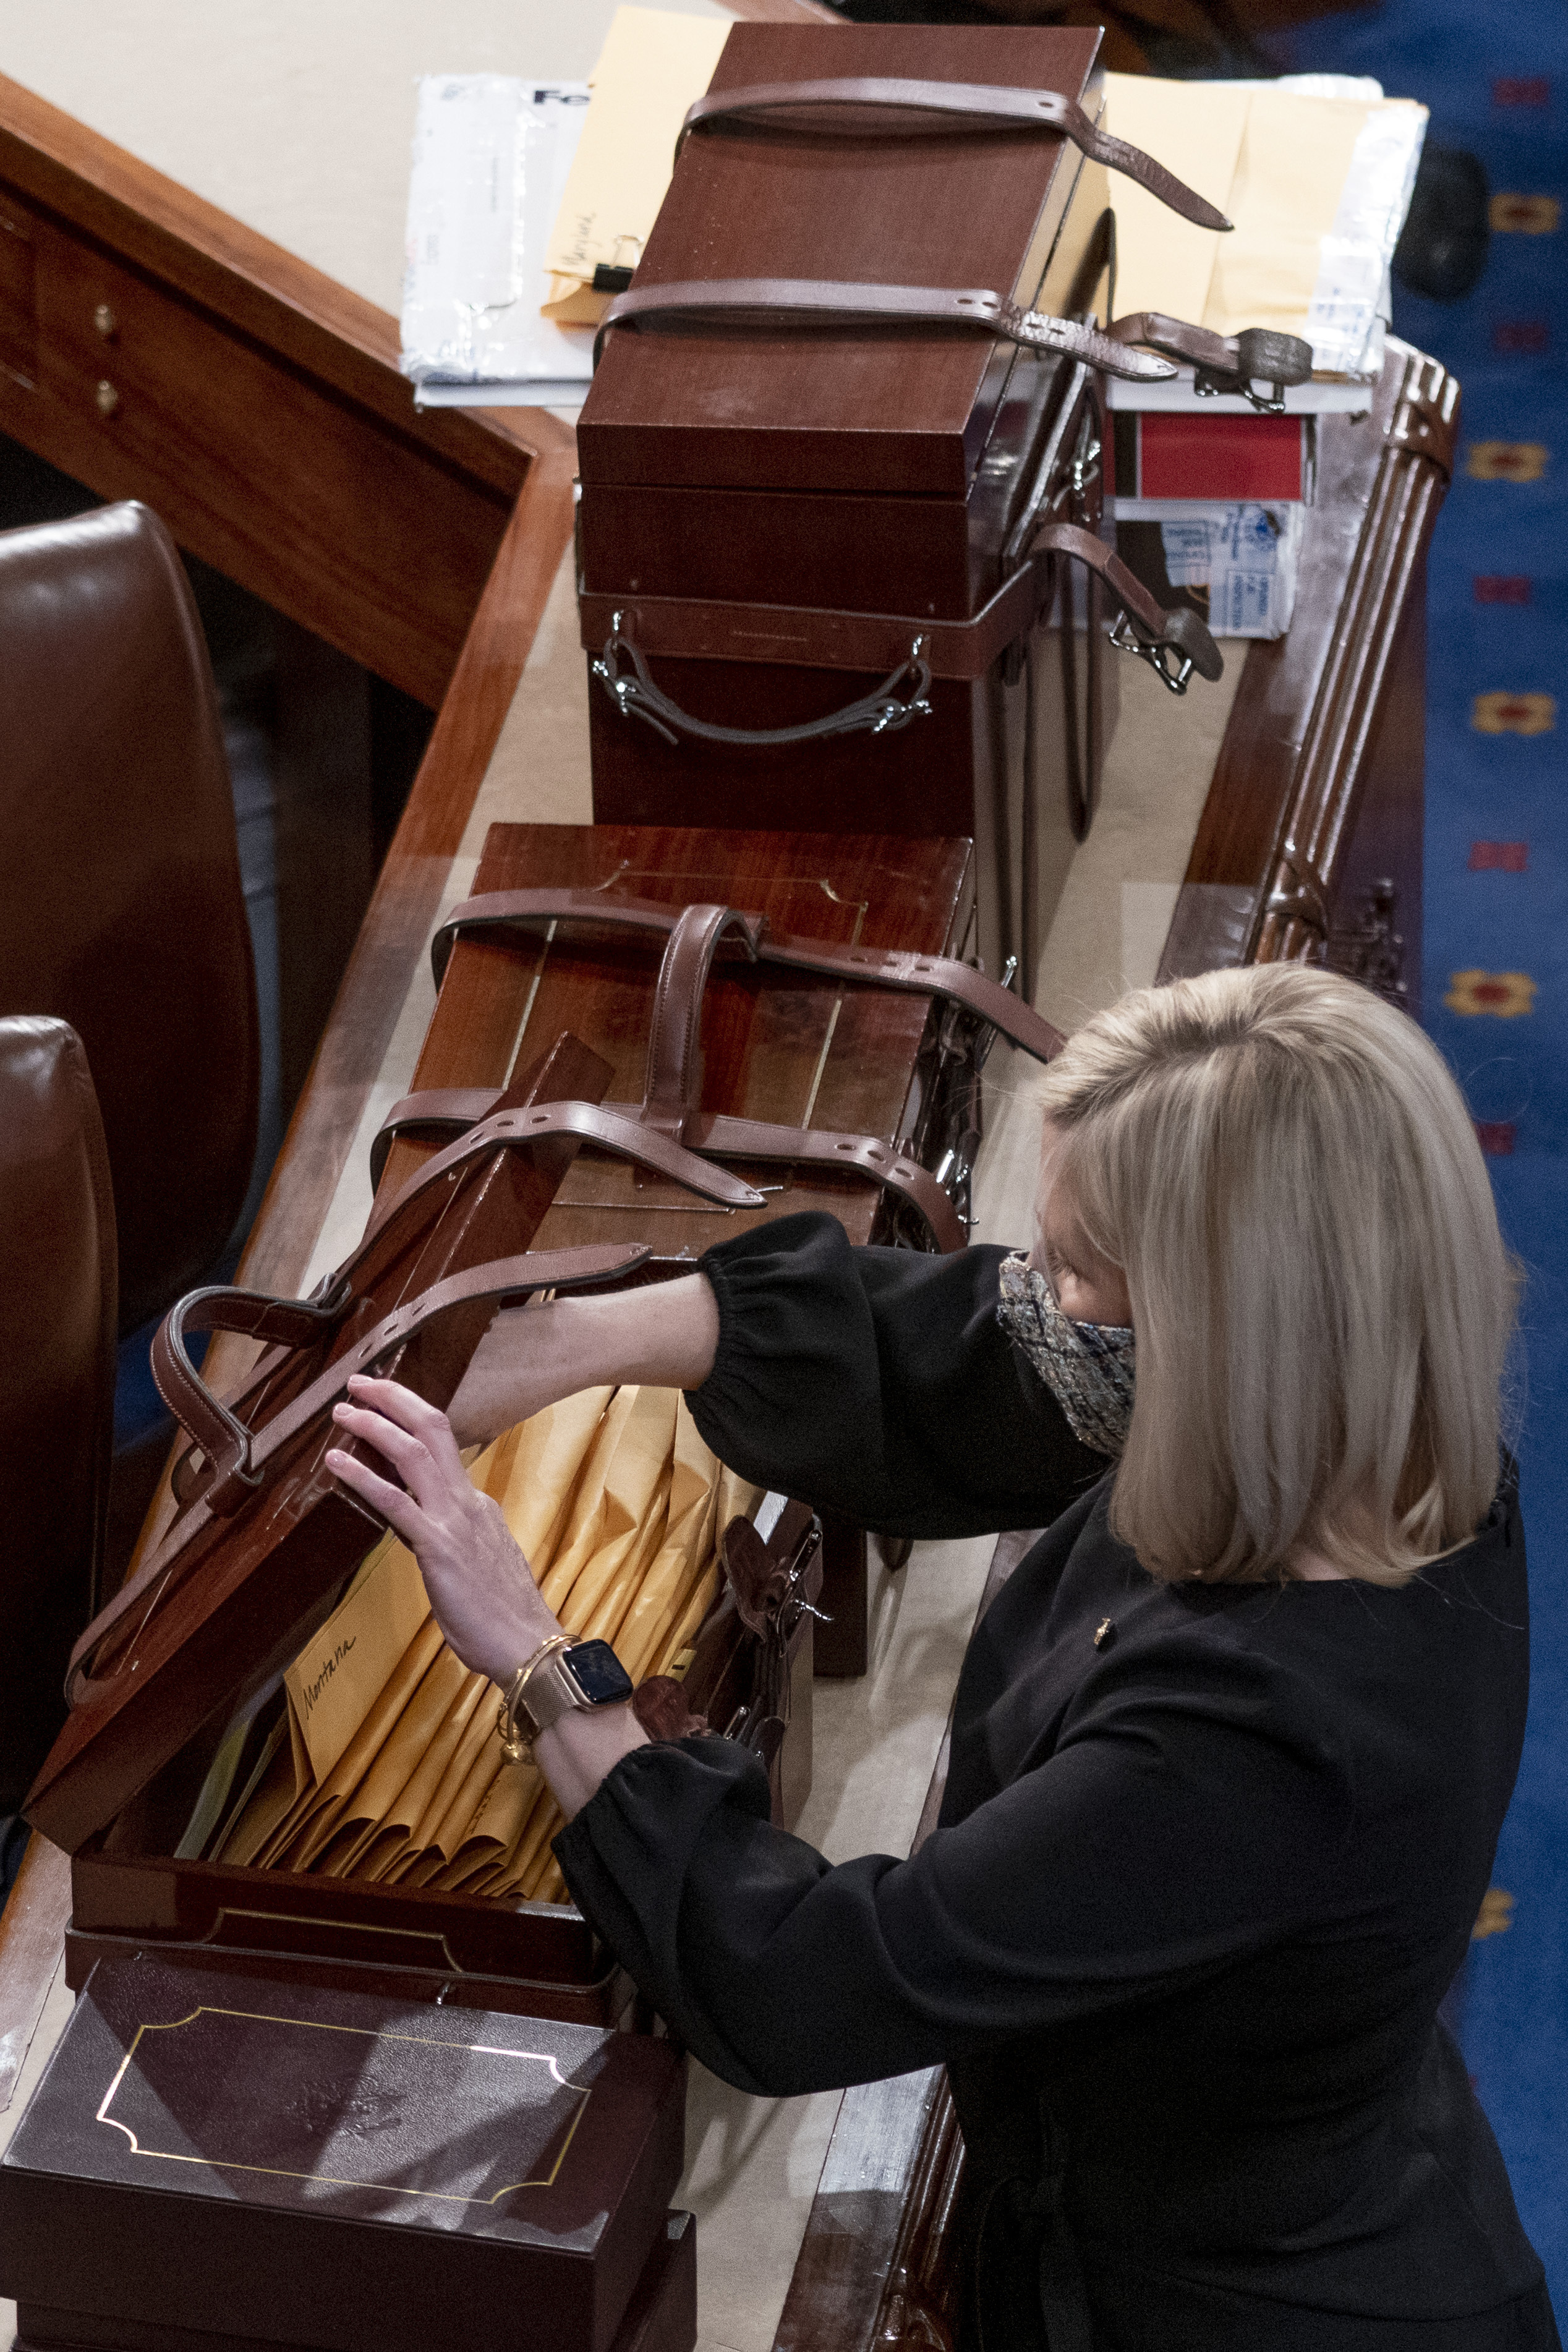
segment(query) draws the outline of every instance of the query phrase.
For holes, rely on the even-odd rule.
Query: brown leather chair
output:
[[[48,1018],[0,1018],[0,1816],[15,1812],[64,1718],[63,1680],[69,1647],[91,1614],[96,1568],[108,1500],[116,1352],[116,1230],[103,1127],[82,1043],[65,1021]]]
[[[254,971],[239,873],[232,801],[207,652],[186,578],[167,529],[147,508],[132,501],[0,538],[0,1014],[53,1014],[72,1024],[86,1048],[101,1108],[119,1229],[121,1332],[132,1331],[200,1277],[220,1253],[245,1200],[256,1140],[260,1045]]]

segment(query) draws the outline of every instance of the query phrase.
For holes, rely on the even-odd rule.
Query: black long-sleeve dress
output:
[[[772,2095],[850,2084],[946,2060],[969,2154],[978,2323],[985,2352],[1043,2344],[1068,2352],[1548,2352],[1559,2343],[1539,2261],[1519,2224],[1501,2158],[1436,2011],[1477,1917],[1521,1753],[1528,1675],[1524,1537],[1510,1480],[1471,1543],[1397,1592],[1351,1581],[1173,1588],[1152,1580],[1109,1531],[1106,1463],[1077,1444],[1047,1390],[995,1322],[999,1251],[976,1247],[945,1260],[848,1245],[832,1219],[805,1216],[765,1226],[706,1255],[721,1328],[713,1373],[689,1400],[706,1441],[742,1474],[894,1532],[948,1536],[1049,1523],[979,1626],[961,1676],[942,1822],[913,1859],[872,1855],[837,1866],[769,1823],[766,1777],[742,1748],[716,1738],[644,1747],[621,1761],[555,1845],[574,1896],[697,2055],[731,2084]]]

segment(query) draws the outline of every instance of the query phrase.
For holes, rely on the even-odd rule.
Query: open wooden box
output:
[[[219,1642],[198,1610],[190,1622],[191,1676],[164,1672],[179,1722],[150,1770],[143,1757],[117,1759],[114,1721],[90,1733],[91,1790],[56,1809],[45,1770],[32,1818],[73,1856],[68,1977],[79,1987],[96,1959],[143,1950],[181,1951],[256,1975],[286,1964],[295,1979],[596,2024],[625,2015],[632,1988],[573,1907],[178,1858],[174,1850],[233,1709],[321,1624],[337,1598],[291,1574],[279,1558],[277,1572],[251,1578],[256,1602]],[[820,976],[724,961],[714,965],[701,1004],[705,1110],[879,1136],[941,1169],[963,1201],[962,1165],[976,1140],[982,1024],[961,1008]],[[677,905],[712,900],[768,916],[776,932],[847,946],[954,953],[966,946],[973,902],[969,844],[855,837],[689,834],[611,827],[495,826],[475,880],[476,893],[552,887]],[[415,1081],[417,1089],[503,1086],[566,1025],[610,1065],[609,1100],[638,1099],[659,960],[647,942],[560,927],[456,939]],[[765,1195],[762,1208],[716,1212],[663,1180],[584,1150],[565,1171],[530,1237],[536,1251],[637,1240],[652,1249],[655,1273],[679,1275],[710,1239],[805,1206],[830,1210],[857,1241],[910,1239],[905,1202],[835,1170],[741,1168]],[[777,1817],[793,1824],[809,1790],[814,1619],[793,1606],[782,1660],[730,1608],[717,1607],[700,1637],[685,1685],[689,1704],[721,1734],[755,1728],[764,1667],[775,1686],[767,1711],[784,1729],[769,1755]],[[816,1598],[820,1538],[809,1509],[774,1501],[763,1530],[802,1601]],[[836,1530],[852,1571],[822,1601],[864,1645],[864,1537]],[[395,1194],[441,1146],[412,1129],[390,1142],[381,1184]]]
[[[984,1025],[960,1006],[723,955],[710,969],[701,1005],[702,1109],[712,1114],[879,1137],[938,1175],[961,1220],[969,1214],[969,1174],[980,1139]],[[976,944],[975,859],[969,840],[655,826],[494,824],[489,830],[473,894],[551,890],[671,906],[714,902],[766,917],[773,933],[836,947],[970,959]],[[612,1066],[608,1100],[636,1104],[642,1097],[663,941],[576,922],[464,930],[455,940],[413,1081],[416,1094],[501,1087],[545,1038],[565,1024]],[[585,1149],[541,1223],[537,1246],[554,1249],[612,1241],[646,1243],[659,1274],[681,1275],[710,1244],[784,1215],[814,1209],[837,1215],[853,1243],[933,1245],[910,1204],[852,1175],[816,1167],[735,1163],[765,1197],[760,1209],[725,1208]],[[864,1530],[830,1517],[825,1523],[825,1619],[816,1632],[816,1672],[842,1677],[866,1671],[868,1543]],[[403,1181],[439,1147],[413,1126],[392,1141],[382,1181]]]
[[[247,1975],[274,1974],[284,1960],[291,1980],[603,2026],[625,2017],[635,1990],[578,1911],[569,1904],[503,1899],[177,1857],[174,1852],[232,1709],[227,1706],[192,1732],[172,1762],[90,1832],[72,1855],[72,1919],[66,1937],[67,1982],[79,1990],[97,1960],[144,1952],[183,1956]],[[742,1623],[730,1595],[722,1593],[699,1634],[683,1687],[689,1706],[717,1731],[744,1735],[759,1710],[766,1645]],[[783,1741],[769,1759],[777,1819],[793,1826],[811,1786],[812,1612],[800,1606],[786,1611]],[[758,1528],[803,1601],[820,1589],[820,1527],[805,1507],[773,1496],[758,1506]]]

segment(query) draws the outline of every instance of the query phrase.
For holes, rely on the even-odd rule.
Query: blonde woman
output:
[[[504,1685],[554,1629],[496,1508],[468,1488],[456,1450],[586,1384],[624,1379],[681,1384],[710,1444],[744,1475],[894,1532],[930,1537],[1047,1525],[977,1630],[960,1682],[942,1822],[914,1859],[873,1855],[837,1867],[771,1825],[761,1768],[723,1738],[648,1743],[608,1678],[548,1707],[536,1753],[570,1820],[555,1848],[574,1897],[703,2062],[748,2090],[795,2094],[947,2062],[969,2151],[967,2339],[984,2352],[1542,2352],[1559,2344],[1540,2263],[1519,2225],[1500,2157],[1436,2013],[1479,1907],[1521,1751],[1528,1674],[1524,1538],[1498,1421],[1511,1287],[1485,1171],[1458,1089],[1416,1026],[1346,981],[1272,966],[1137,992],[1085,1025],[1048,1072],[1037,1240],[1026,1261],[982,1246],[946,1259],[849,1247],[830,1218],[785,1219],[721,1245],[675,1285],[499,1318],[446,1419],[387,1383],[362,1382],[340,1418],[395,1465],[405,1492],[338,1454],[334,1466],[417,1550],[438,1617],[461,1656]]]

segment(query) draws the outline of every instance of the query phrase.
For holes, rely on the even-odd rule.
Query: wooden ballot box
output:
[[[94,1827],[75,1842],[66,1976],[79,1989],[97,1964],[149,1952],[226,1969],[237,1979],[286,1971],[299,1984],[601,2025],[626,2016],[634,1989],[568,1898],[549,1845],[561,1818],[535,1767],[503,1757],[495,1690],[444,1643],[411,1556],[389,1536],[374,1547],[326,1621],[289,1641],[289,1664],[258,1677],[255,1660],[234,1660],[234,1700],[182,1726],[183,1745],[149,1781],[110,1722],[93,1740]],[[757,1747],[769,1765],[779,1819],[794,1823],[810,1785],[811,1601],[819,1588],[819,1530],[809,1511],[744,1486],[715,1463],[671,1392],[594,1391],[508,1433],[480,1457],[472,1473],[529,1543],[547,1595],[572,1633],[617,1641],[635,1682],[673,1678],[700,1718]],[[755,1513],[751,1578],[727,1572],[739,1521]],[[30,1803],[47,1823],[55,1817],[37,1791]]]
[[[470,1118],[552,1030],[566,1023],[613,1066],[609,1100],[637,1106],[644,1095],[664,940],[595,926],[590,909],[647,901],[675,908],[707,900],[766,916],[776,933],[850,948],[962,958],[973,937],[973,860],[967,841],[640,826],[492,825],[474,884],[472,928],[458,928],[408,1101],[393,1113],[383,1186],[401,1181],[440,1146],[446,1108]],[[953,1207],[952,1241],[963,1237],[971,1164],[979,1141],[982,1024],[959,1006],[753,962],[734,952],[713,964],[701,998],[701,1113],[881,1141],[938,1177]],[[541,1249],[613,1241],[646,1242],[665,1273],[683,1272],[710,1244],[782,1215],[816,1208],[837,1215],[853,1241],[937,1245],[916,1203],[858,1169],[741,1158],[726,1162],[763,1194],[758,1207],[730,1206],[588,1149],[579,1157],[539,1230]],[[860,1530],[828,1520],[825,1587],[815,1637],[818,1671],[858,1674],[866,1664],[866,1538]],[[507,925],[479,919],[499,893],[582,894],[576,912]]]
[[[330,2352],[435,2344],[462,2352],[689,2352],[695,2340],[695,2223],[668,2209],[683,2164],[685,2067],[669,2043],[647,2037],[313,1990],[280,1975],[238,1986],[230,1975],[140,1958],[97,1968],[0,2165],[0,2287],[18,2303],[19,2342],[34,2352],[157,2346],[160,2352],[242,2352],[249,2345]]]
[[[304,1980],[598,2023],[620,2015],[630,1989],[569,1902],[550,1845],[561,1817],[531,1755],[506,1739],[498,1691],[446,1643],[413,1556],[331,1477],[331,1408],[353,1370],[378,1369],[437,1403],[448,1401],[500,1297],[626,1275],[647,1259],[637,1246],[558,1253],[528,1249],[576,1150],[576,1123],[593,1120],[609,1066],[567,1034],[529,1056],[500,1134],[488,1123],[381,1204],[360,1247],[307,1303],[209,1286],[172,1309],[155,1342],[160,1380],[194,1439],[173,1475],[177,1514],[134,1577],[85,1633],[73,1658],[70,1715],[28,1794],[28,1820],[73,1857],[68,1980],[79,1987],[94,1962],[150,1947],[265,1974],[288,1954]],[[675,1391],[623,1385],[565,1398],[494,1439],[469,1469],[523,1542],[548,1603],[572,1636],[618,1643],[642,1718],[657,1736],[680,1736],[707,1719],[766,1758],[779,1819],[794,1822],[809,1784],[811,1608],[820,1581],[818,1526],[805,1507],[764,1497],[718,1463]],[[264,1353],[225,1402],[207,1390],[184,1345],[187,1320],[260,1337]]]
[[[1025,659],[1042,662],[1032,742],[1051,817],[1066,798],[1098,636],[1085,636],[1071,711],[1063,705],[1059,661],[1044,656],[1051,574],[1021,555],[1037,523],[1053,518],[1100,527],[1100,378],[1075,358],[915,320],[782,321],[759,313],[610,325],[579,429],[581,635],[589,652],[594,806],[599,821],[975,837],[986,916],[1007,816],[1008,771],[1023,760]],[[708,123],[687,137],[635,283],[638,299],[685,281],[868,282],[908,288],[985,289],[1064,318],[1103,312],[1110,246],[1106,172],[1058,133],[838,108]],[[1061,92],[1094,119],[1101,104],[1098,32],[1078,28],[740,25],[728,37],[710,94],[833,78],[885,77]],[[773,740],[881,694],[883,710],[799,740]],[[637,665],[684,719],[626,701]]]

